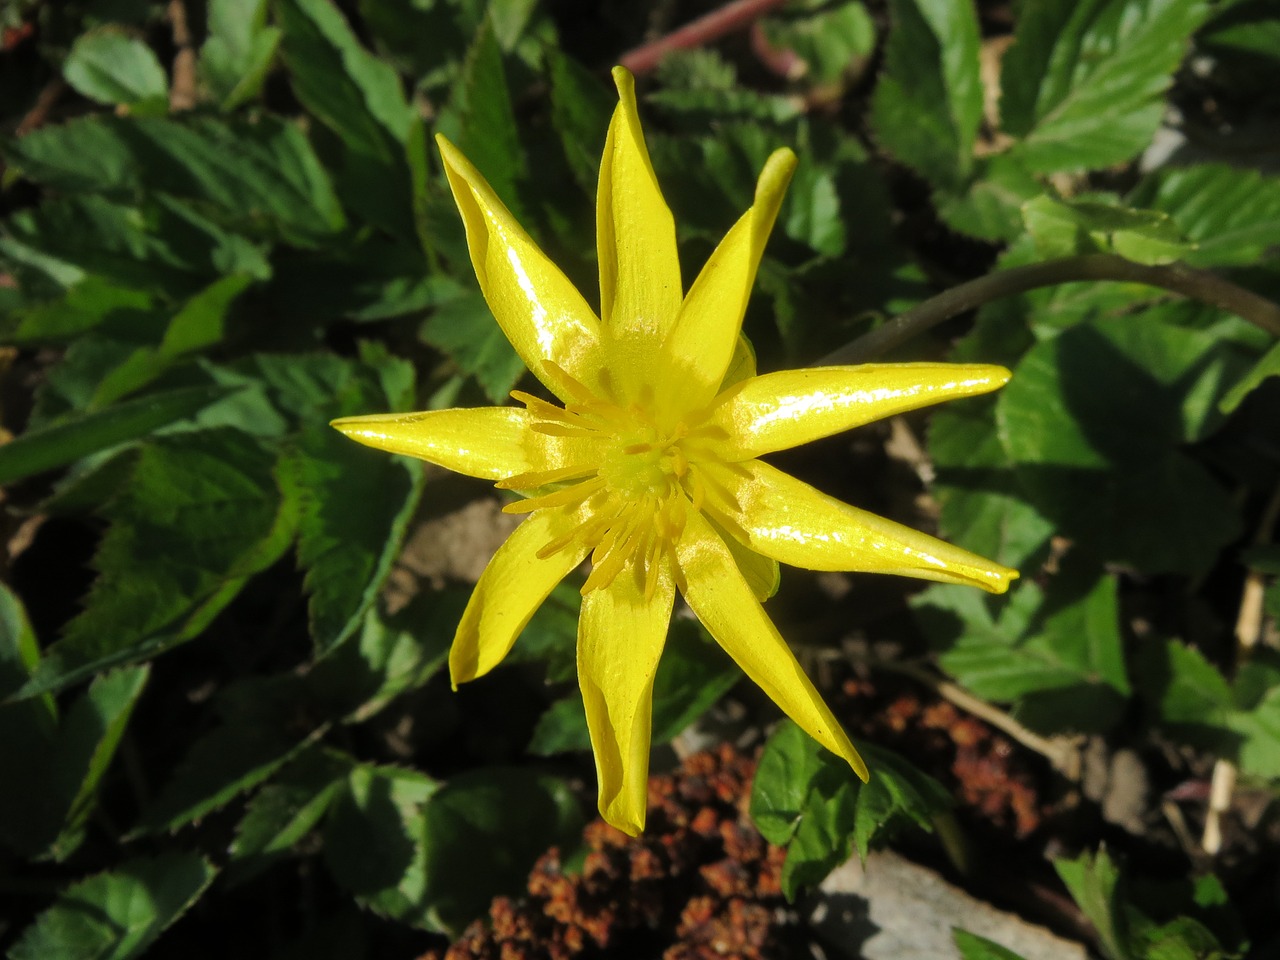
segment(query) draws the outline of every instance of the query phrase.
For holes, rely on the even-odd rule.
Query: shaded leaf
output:
[[[256,97],[262,86],[279,45],[282,34],[281,30],[266,24],[267,0],[210,0],[208,7],[208,33],[200,52],[198,67],[200,79],[206,94],[217,102],[223,111],[229,111]]]
[[[63,64],[63,74],[68,84],[81,94],[100,103],[125,105],[136,108],[165,109],[168,98],[168,82],[164,69],[155,55],[144,42],[113,27],[105,27],[85,32],[77,37]]]
[[[211,883],[217,871],[206,859],[190,853],[167,853],[152,859],[133,859],[112,870],[73,884],[26,930],[7,955],[13,960],[120,960],[140,956],[168,926],[189,909]]]

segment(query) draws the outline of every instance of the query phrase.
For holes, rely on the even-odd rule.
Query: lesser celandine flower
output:
[[[1004,592],[1017,573],[928,536],[834,500],[757,458],[925,404],[992,391],[1007,382],[1009,371],[995,366],[920,363],[803,369],[759,376],[739,330],[758,264],[796,160],[783,148],[769,157],[757,183],[754,205],[735,223],[686,292],[681,279],[673,218],[659,190],[640,128],[631,74],[614,70],[620,100],[605,142],[597,199],[600,316],[535,244],[468,160],[442,136],[438,140],[447,176],[463,220],[476,277],[498,323],[530,370],[562,405],[517,390],[515,406],[343,418],[333,425],[362,444],[423,459],[528,495],[504,509],[528,516],[493,557],[475,589],[454,638],[449,664],[454,685],[482,676],[500,662],[551,589],[590,555],[578,635],[578,672],[598,772],[600,813],[612,824],[633,835],[644,827],[653,682],[677,591],[725,652],[801,727],[866,779],[865,765],[760,604],[776,588],[778,561],[810,569],[892,573]]]

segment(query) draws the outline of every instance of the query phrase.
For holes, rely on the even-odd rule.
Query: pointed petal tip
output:
[[[634,76],[625,66],[617,65],[612,68],[611,75],[619,92],[620,96],[624,96],[628,92],[633,91],[634,87]]]
[[[997,595],[1005,594],[1020,576],[1020,571],[993,564],[991,569],[983,572],[982,576],[976,580],[976,585],[990,593]]]
[[[627,809],[619,796],[610,801],[606,801],[602,796],[599,803],[599,812],[601,817],[606,822],[626,835],[634,838],[643,833],[645,826],[645,817],[646,811],[642,808],[638,811]]]

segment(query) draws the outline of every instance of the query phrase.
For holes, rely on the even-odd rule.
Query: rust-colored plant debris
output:
[[[662,958],[666,960],[781,960],[808,955],[801,930],[781,895],[780,874],[785,852],[764,842],[746,814],[755,763],[724,744],[716,751],[691,755],[674,774],[654,776],[649,780],[649,819],[645,834],[633,840],[598,819],[583,834],[589,851],[578,874],[567,874],[555,848],[541,858],[530,875],[527,895],[518,902],[506,897],[493,900],[488,921],[475,921],[448,950],[427,952],[421,960],[563,960],[567,958]]]
[[[1000,829],[1011,831],[1021,839],[1040,827],[1045,812],[1036,775],[1027,762],[1027,755],[1012,740],[946,701],[913,687],[849,678],[843,685],[842,694],[857,701],[856,707],[837,711],[849,720],[849,730],[902,752],[952,790],[959,804],[975,816]],[[861,724],[849,715],[865,717]]]

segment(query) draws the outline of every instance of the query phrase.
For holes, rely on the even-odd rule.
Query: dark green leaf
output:
[[[275,562],[291,542],[296,521],[294,504],[282,499],[273,474],[275,458],[249,436],[234,430],[208,430],[160,439],[140,448],[125,492],[101,511],[111,524],[101,542],[93,563],[99,574],[83,611],[67,625],[63,638],[49,648],[35,675],[22,691],[25,696],[60,688],[107,666],[146,658],[192,638],[238,593],[247,578]]]
[[[200,79],[206,94],[218,103],[222,110],[229,111],[257,96],[264,82],[282,35],[280,29],[266,25],[267,0],[210,0],[208,7],[208,34],[201,48],[198,67]]]
[[[168,105],[168,83],[164,69],[155,55],[144,42],[115,28],[105,27],[83,33],[76,39],[63,65],[63,75],[70,86],[83,95],[100,103],[125,105],[137,109],[162,109]]]
[[[147,948],[202,895],[214,878],[216,869],[199,855],[185,853],[168,853],[155,858],[128,861],[112,871],[94,876],[68,887],[48,910],[44,911],[9,951],[10,960],[124,960],[142,955]]]
[[[5,141],[0,145],[10,164],[42,184],[66,193],[89,193],[129,201],[145,190],[205,202],[228,218],[247,227],[280,231],[291,240],[304,244],[342,228],[345,221],[324,168],[297,126],[264,115],[252,123],[194,116],[177,119],[157,117],[121,118],[94,114],[62,124],[42,127],[18,140]]]
[[[585,193],[594,195],[597,185],[601,153],[616,99],[598,78],[575,60],[557,51],[550,51],[549,58],[550,99],[553,123],[560,140],[571,171]]]
[[[422,325],[421,336],[428,343],[447,354],[464,373],[474,376],[492,402],[501,403],[525,371],[524,364],[502,331],[483,297],[477,292],[461,292],[440,304]]]
[[[1022,161],[1036,171],[1100,169],[1130,159],[1149,144],[1165,111],[1163,95],[1186,50],[1191,36],[1210,10],[1205,0],[1172,0],[1168,2],[1117,0],[1045,0],[1021,5],[1014,43],[1003,60],[1001,114],[1003,131],[1021,139],[1013,150]]]
[[[63,466],[88,455],[149,435],[165,425],[191,417],[200,410],[226,395],[228,391],[218,387],[189,387],[161,392],[120,403],[102,410],[73,417],[24,434],[0,448],[0,484],[7,484],[24,477]]]
[[[1018,480],[1029,499],[1068,536],[1077,539],[1110,560],[1127,562],[1149,572],[1204,570],[1222,546],[1236,536],[1238,520],[1230,498],[1214,478],[1182,451],[1181,444],[1207,434],[1215,424],[1217,399],[1236,376],[1240,361],[1229,346],[1209,333],[1163,324],[1152,310],[1146,316],[1080,324],[1030,350],[1017,367],[1012,382],[1000,395],[997,408],[1002,442],[1016,466]]]
[[[427,908],[426,919],[444,929],[456,931],[484,912],[493,896],[522,890],[532,863],[550,846],[572,847],[583,824],[582,814],[570,788],[558,779],[526,769],[490,767],[454,777],[427,802],[418,835],[425,838],[425,886],[422,902]]]
[[[759,762],[753,784],[750,811],[753,820],[765,839],[776,845],[785,844],[793,837],[806,808],[812,782],[827,766],[824,752],[801,728],[789,721],[784,721],[771,736]]]
[[[822,0],[804,0],[804,2],[787,4],[781,11],[759,22],[764,36],[779,55],[791,55],[798,59],[790,69],[790,74],[814,85],[837,84],[849,73],[864,68],[875,47],[876,33],[874,22],[862,3],[845,0],[833,4]]]
[[[886,50],[885,71],[876,87],[872,116],[877,139],[899,159],[925,176],[936,187],[955,189],[963,184],[973,163],[973,148],[983,111],[983,91],[979,70],[980,38],[975,10],[970,0],[891,0],[892,28]]]

